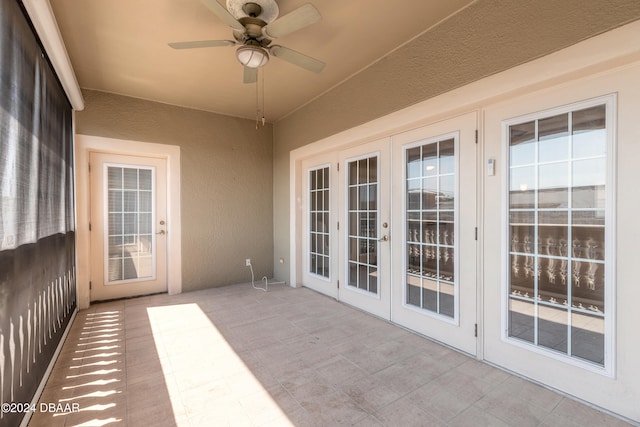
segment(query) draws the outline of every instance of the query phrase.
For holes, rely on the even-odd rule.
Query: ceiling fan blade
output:
[[[231,46],[236,44],[236,42],[229,40],[205,40],[201,41],[176,42],[168,43],[168,45],[174,49],[184,49],[203,48],[210,47]]]
[[[247,67],[245,65],[244,70],[243,83],[247,84],[254,83],[257,81],[258,74],[258,70],[257,68],[253,68]]]
[[[221,19],[224,23],[233,28],[239,31],[245,32],[244,26],[239,22],[229,13],[227,9],[220,4],[217,0],[201,0],[204,5],[206,6]]]
[[[284,60],[314,73],[319,73],[325,68],[325,63],[316,59],[282,46],[274,45],[269,48],[270,53],[274,56]]]
[[[263,34],[270,39],[274,39],[293,32],[317,22],[322,18],[319,12],[310,2],[291,12],[277,19],[263,28]]]

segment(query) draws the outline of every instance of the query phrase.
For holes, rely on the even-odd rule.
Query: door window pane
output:
[[[348,286],[373,294],[378,294],[378,262],[377,258],[378,212],[378,159],[376,155],[366,158],[348,162],[347,168],[350,172],[347,183],[347,194],[349,194],[348,229],[349,253],[347,258],[349,275]],[[419,158],[413,158],[412,162],[419,162]]]
[[[594,107],[572,112],[572,154],[573,158],[595,157],[606,156],[606,140],[607,130],[605,124],[605,106],[602,105]]]
[[[607,197],[606,107],[603,105],[509,126],[510,149],[509,170],[509,249],[508,336],[569,356],[604,365],[605,273],[606,266],[605,237],[607,230],[605,222],[605,209]]]
[[[535,154],[535,122],[528,122],[510,126],[509,130],[510,140],[510,160],[511,166],[518,166],[530,164]]]
[[[422,164],[420,154],[420,148],[416,147],[407,151],[407,178],[417,178],[422,176],[421,172]]]
[[[327,278],[330,278],[330,228],[329,224],[330,202],[330,169],[328,166],[315,169],[309,171],[309,262],[309,273]],[[355,195],[352,200],[355,204]],[[358,174],[356,169],[353,174]]]
[[[525,167],[512,167],[510,171],[510,191],[509,196],[511,208],[526,209],[530,209],[534,207],[535,203],[535,168],[531,166]]]
[[[538,120],[539,150],[539,162],[543,163],[548,162],[562,161],[568,158],[569,147],[568,142],[568,114],[560,115]]]
[[[568,185],[569,179],[567,162],[561,162],[557,163],[545,164],[539,166],[538,171],[538,208],[566,208],[568,205]]]
[[[153,168],[137,168],[114,166],[107,166],[106,174],[107,196],[108,201],[106,214],[108,219],[107,226],[108,239],[107,260],[107,278],[106,283],[120,282],[130,280],[152,278],[154,274],[153,268],[155,254],[153,248]]]
[[[450,318],[455,318],[456,278],[455,239],[454,235],[456,214],[455,204],[457,191],[455,138],[432,141],[406,150],[406,189],[407,209],[405,213],[406,225],[405,304]],[[418,170],[415,166],[417,157],[422,159],[422,168]]]
[[[605,197],[606,171],[606,163],[604,157],[573,161],[572,168],[572,203],[574,208],[593,208],[604,209]]]

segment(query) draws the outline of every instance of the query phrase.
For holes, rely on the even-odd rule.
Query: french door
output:
[[[340,152],[339,197],[338,208],[340,225],[338,233],[339,245],[339,277],[338,296],[340,300],[385,319],[390,319],[390,235],[389,174],[389,139],[381,139]]]
[[[336,233],[337,229],[337,219],[338,191],[336,191],[337,153],[331,153],[314,157],[303,162],[303,181],[302,204],[303,208],[302,227],[304,231],[302,237],[303,256],[302,261],[302,275],[305,286],[332,297],[338,298],[337,278],[338,274],[337,269],[338,249]]]
[[[384,318],[472,354],[476,354],[477,272],[476,221],[477,215],[476,112],[460,117],[324,155],[311,157],[303,162],[303,190],[302,245],[305,251],[303,261],[303,284],[375,315]]]
[[[391,244],[393,269],[392,318],[394,322],[471,354],[476,354],[477,249],[476,232],[476,114],[470,114],[394,136],[392,142],[393,229],[395,236]]]
[[[91,301],[106,300],[167,291],[166,266],[167,253],[166,230],[166,167],[164,159],[91,152],[90,156],[91,174],[91,252],[90,295]]]

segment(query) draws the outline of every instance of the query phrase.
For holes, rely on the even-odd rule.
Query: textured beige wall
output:
[[[274,273],[279,280],[289,280],[289,263],[279,264],[278,258],[289,259],[289,154],[291,150],[390,113],[480,79],[558,50],[640,18],[640,0],[540,0],[534,1],[480,0],[470,6],[307,105],[276,123],[274,129]]]
[[[256,275],[271,277],[273,269],[272,126],[268,125],[257,131],[252,121],[101,92],[84,90],[86,109],[76,113],[76,132],[82,134],[181,146],[182,258],[183,291],[187,291],[249,281],[251,272],[245,265],[245,258],[251,258]]]

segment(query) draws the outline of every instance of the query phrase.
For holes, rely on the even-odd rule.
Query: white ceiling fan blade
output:
[[[168,43],[168,45],[174,49],[184,49],[203,48],[210,47],[231,46],[236,44],[236,42],[229,40],[205,40],[201,41],[176,42]]]
[[[270,39],[274,39],[280,37],[298,30],[321,20],[321,16],[318,10],[311,4],[307,3],[299,8],[277,19],[263,28],[263,34]]]
[[[258,70],[257,68],[253,68],[247,67],[245,65],[244,70],[243,83],[247,84],[254,83],[257,81],[258,74]]]
[[[319,73],[325,68],[325,63],[316,59],[282,46],[274,45],[269,48],[270,53],[274,56],[284,60],[314,73]]]
[[[245,27],[232,16],[224,6],[223,6],[216,0],[201,0],[204,5],[206,6],[221,19],[224,23],[233,28],[239,31],[245,32]]]

